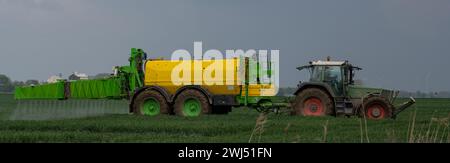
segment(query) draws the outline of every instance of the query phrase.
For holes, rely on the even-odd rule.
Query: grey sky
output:
[[[162,56],[168,58],[175,49],[185,49],[192,50],[194,41],[203,41],[203,49],[279,49],[281,60],[281,85],[286,86],[295,86],[299,80],[305,80],[308,74],[299,72],[294,68],[311,60],[322,59],[329,55],[336,59],[349,60],[365,69],[358,76],[364,80],[367,85],[413,91],[429,91],[450,90],[450,76],[448,72],[450,68],[450,1],[446,0],[284,0],[277,1],[257,0],[30,0],[0,0],[0,73],[6,74],[14,80],[36,79],[45,80],[51,75],[62,73],[66,76],[74,71],[84,72],[92,75],[102,72],[110,72],[113,66],[126,64],[130,47],[144,48],[152,58]]]

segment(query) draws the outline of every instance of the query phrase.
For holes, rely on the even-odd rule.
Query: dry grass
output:
[[[283,142],[286,142],[287,137],[288,139],[289,128],[291,127],[291,123],[288,123],[288,124],[284,129],[283,131],[285,135],[283,139]]]
[[[423,131],[415,133],[413,132],[414,128],[412,127],[411,131],[408,136],[408,143],[449,143],[448,139],[449,135],[448,128],[449,130],[449,118],[447,117],[445,118],[431,118],[428,125],[426,131],[421,130]],[[413,118],[413,120],[412,125],[413,127],[415,122]]]
[[[417,109],[415,109],[415,110],[410,117],[410,121],[408,129],[407,142],[410,143],[449,143],[448,138],[449,140],[449,121],[450,115],[446,117],[442,118],[439,118],[435,117],[435,115],[436,111],[434,111],[430,119],[428,124],[422,125],[420,126],[418,131],[416,131],[416,127]]]
[[[327,141],[328,128],[329,120],[327,120],[325,124],[323,126],[323,131],[324,129],[323,136],[323,141],[321,142],[326,143]]]
[[[433,113],[432,117],[427,124],[417,125],[417,108],[414,111],[410,113],[408,124],[408,130],[405,132],[407,133],[406,140],[407,143],[449,143],[450,141],[449,133],[450,119],[450,113],[448,117],[440,118],[434,117]],[[259,114],[258,118],[256,119],[256,123],[248,142],[250,143],[253,141],[254,137],[258,136],[258,144],[261,140],[261,137],[264,131],[264,127],[268,120],[268,112],[264,112]],[[364,115],[359,121],[360,143],[370,143],[368,121]],[[394,129],[386,129],[386,142],[394,143],[398,142],[398,138],[396,133],[400,133],[403,131],[398,131]],[[326,120],[324,124],[322,124],[323,133],[321,143],[328,143],[329,128],[330,120]],[[284,134],[283,142],[287,142],[289,135],[289,131],[292,126],[292,123],[287,123],[286,127],[282,130]],[[297,143],[301,142],[301,137],[298,132],[293,143]]]
[[[261,137],[264,131],[264,126],[267,122],[269,112],[261,112],[258,117],[256,121],[256,123],[251,135],[248,142],[251,143],[253,139],[254,135],[258,135],[258,144],[261,140]]]

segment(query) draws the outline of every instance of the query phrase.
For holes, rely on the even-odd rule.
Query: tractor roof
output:
[[[345,64],[347,62],[343,61],[319,61],[321,60],[317,61],[310,62],[311,65],[316,66],[340,66]]]
[[[315,66],[349,66],[351,69],[356,70],[362,70],[361,68],[354,66],[348,63],[348,61],[331,61],[329,58],[325,61],[320,60],[316,61],[313,61],[309,62],[309,65],[301,66],[302,67],[297,67],[298,70],[302,70],[307,68],[311,68]]]

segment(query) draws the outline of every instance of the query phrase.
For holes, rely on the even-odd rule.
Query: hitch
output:
[[[293,112],[289,109],[291,109],[291,105],[288,103],[284,103],[274,102],[276,103],[268,102],[262,102],[264,103],[260,103],[257,107],[254,108],[259,112],[273,112],[277,114],[280,114],[286,112]]]
[[[392,118],[393,119],[394,119],[398,116],[397,115],[411,106],[416,103],[416,100],[412,97],[410,97],[410,100],[402,104],[397,108],[396,107],[393,113]]]

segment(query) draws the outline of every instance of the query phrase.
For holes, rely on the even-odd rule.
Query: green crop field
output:
[[[266,116],[262,115],[255,111],[243,108],[236,108],[228,115],[213,115],[194,118],[186,118],[174,116],[145,117],[126,114],[119,114],[115,111],[109,114],[89,116],[73,119],[52,119],[35,121],[29,120],[8,120],[14,112],[15,103],[10,95],[0,95],[0,142],[152,142],[156,143],[175,142],[185,142],[189,143],[202,142],[210,143],[217,142],[246,143],[246,142],[261,143],[283,142],[288,143],[305,143],[309,142],[318,143],[324,142],[333,143],[411,142],[418,143],[425,142],[450,143],[449,128],[450,99],[417,99],[417,104],[401,114],[396,120],[368,121],[359,118],[329,117],[317,118],[292,116],[284,114],[276,114],[272,113]],[[29,111],[30,114],[40,114],[35,111]],[[123,108],[124,113],[128,108]]]

